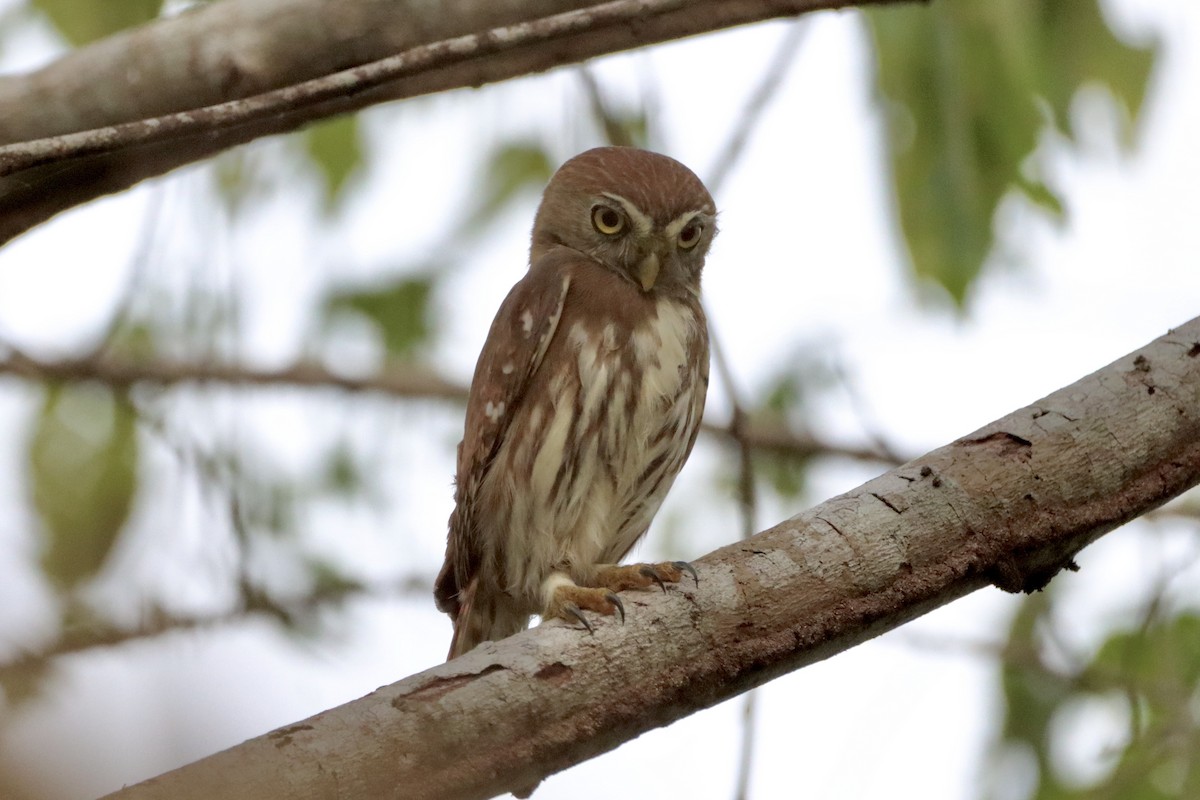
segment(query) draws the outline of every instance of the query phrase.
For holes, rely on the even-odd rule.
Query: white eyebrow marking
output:
[[[636,231],[641,236],[649,235],[653,228],[653,219],[630,201],[614,193],[605,192],[601,195],[621,205]]]
[[[684,228],[698,217],[701,217],[700,222],[704,223],[705,213],[701,210],[694,210],[683,213],[665,226],[664,231],[666,238],[673,241]]]

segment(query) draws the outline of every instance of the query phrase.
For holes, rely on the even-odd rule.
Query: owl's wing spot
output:
[[[491,401],[487,401],[484,411],[485,416],[493,423],[498,423],[502,418],[504,414],[506,405],[505,402],[494,403]]]
[[[502,367],[501,371],[503,375],[510,375],[514,370],[515,366],[512,361],[507,361]]]
[[[530,310],[526,309],[521,315],[520,320],[523,332],[527,336],[531,334],[533,329],[533,316]]]

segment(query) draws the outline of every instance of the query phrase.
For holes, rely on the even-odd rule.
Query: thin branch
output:
[[[587,98],[592,116],[600,125],[604,135],[605,142],[610,145],[631,147],[636,145],[626,127],[613,112],[592,70],[585,65],[577,71]]]
[[[887,440],[871,414],[867,410],[865,401],[855,385],[850,379],[845,370],[842,360],[838,359],[834,361],[832,369],[837,380],[845,392],[849,402],[850,409],[871,446],[878,452],[885,455],[890,459],[901,460]]]
[[[297,620],[326,608],[336,607],[359,598],[388,598],[426,592],[433,581],[432,576],[415,574],[392,581],[366,585],[350,581],[319,587],[304,596],[281,599],[273,599],[260,590],[245,585],[241,587],[239,602],[227,610],[201,614],[180,614],[168,611],[157,605],[148,608],[140,625],[133,627],[121,627],[96,623],[68,628],[51,644],[22,652],[18,656],[0,662],[0,683],[6,677],[40,669],[52,659],[101,647],[111,647],[162,636],[170,633],[209,629],[243,622],[253,616],[263,616],[277,620],[286,625],[294,624]]]
[[[748,438],[747,427],[748,416],[741,401],[740,393],[720,337],[710,323],[710,336],[713,360],[717,374],[731,405],[731,420],[727,429],[729,435],[736,443],[738,450],[738,469],[737,496],[741,522],[741,538],[745,540],[753,536],[757,528],[757,497],[752,444]],[[747,800],[753,760],[756,719],[756,692],[750,691],[744,700],[742,720],[742,735],[734,797],[738,800]]]
[[[777,94],[809,30],[809,20],[801,19],[793,23],[782,40],[756,88],[748,98],[735,128],[726,141],[704,183],[715,196],[745,150],[751,136],[759,124],[766,109]]]
[[[301,362],[279,370],[259,370],[231,365],[163,360],[135,361],[109,355],[81,359],[39,360],[10,349],[9,357],[0,359],[0,373],[40,382],[69,381],[97,381],[116,388],[129,388],[140,385],[167,387],[191,383],[260,387],[282,386],[374,393],[409,399],[428,399],[465,404],[467,388],[442,377],[424,366],[395,366],[373,376],[351,377],[333,372],[318,364]],[[756,450],[781,456],[797,458],[834,457],[879,464],[897,463],[893,458],[874,449],[839,445],[794,432],[784,425],[750,420],[742,423],[739,436]],[[732,435],[730,426],[705,422],[702,427],[707,435],[730,438],[736,444],[740,439]]]
[[[752,444],[748,438],[747,425],[748,420],[733,373],[720,338],[710,322],[710,335],[713,361],[718,376],[731,405],[731,419],[727,429],[729,436],[735,441],[738,451],[737,499],[741,520],[741,539],[746,540],[753,536],[757,528],[757,497]],[[747,800],[752,769],[756,723],[757,691],[747,692],[743,702],[741,747],[739,751],[737,775],[734,794],[735,800]]]
[[[714,195],[718,194],[729,174],[743,152],[766,107],[777,92],[807,30],[806,22],[802,20],[793,24],[768,65],[758,85],[749,97],[735,127],[728,138],[705,182]],[[710,323],[713,358],[717,371],[732,407],[728,433],[737,443],[739,455],[738,498],[742,521],[742,539],[749,539],[757,529],[757,502],[753,455],[754,446],[749,439],[747,429],[748,417],[720,338]],[[744,701],[742,717],[742,736],[734,794],[735,800],[748,800],[750,779],[753,770],[757,709],[757,692],[748,692]]]
[[[116,388],[129,388],[138,384],[169,386],[185,383],[210,383],[260,387],[285,386],[334,389],[353,392],[374,392],[400,397],[437,399],[465,402],[466,393],[464,387],[439,377],[426,367],[395,367],[383,373],[366,377],[350,377],[333,372],[315,363],[297,363],[279,370],[259,370],[230,365],[166,360],[138,361],[106,355],[93,358],[50,360],[37,360],[20,353],[12,353],[8,358],[0,359],[0,372],[38,381],[98,381]]]

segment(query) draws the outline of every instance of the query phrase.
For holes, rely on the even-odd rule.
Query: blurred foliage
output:
[[[1141,109],[1158,46],[1136,47],[1118,41],[1104,20],[1098,0],[948,0],[927,5],[906,4],[870,9],[867,14],[876,47],[876,84],[886,109],[895,202],[916,275],[939,283],[961,307],[995,243],[994,218],[1002,197],[1014,190],[1055,217],[1063,215],[1063,202],[1040,178],[1033,157],[1040,136],[1049,125],[1078,141],[1080,133],[1071,122],[1070,105],[1079,88],[1092,81],[1106,86],[1125,114],[1123,140],[1130,143],[1132,126]]]
[[[126,28],[141,24],[157,17],[163,4],[163,0],[30,0],[30,4],[44,13],[53,25],[71,45],[78,46],[108,36]]]
[[[1053,591],[1029,596],[1014,620],[1002,660],[1002,687],[1007,709],[998,747],[1000,753],[1032,754],[1032,800],[1078,800],[1108,798],[1124,800],[1162,800],[1200,797],[1200,617],[1193,611],[1167,612],[1155,603],[1137,626],[1113,630],[1089,662],[1062,666],[1063,658],[1052,657],[1045,633],[1052,631]],[[1071,728],[1085,718],[1075,712],[1089,704],[1105,713],[1116,731],[1101,754],[1106,774],[1090,779],[1071,774],[1054,748],[1084,732]],[[997,783],[1011,784],[1012,776],[995,776]]]
[[[789,431],[803,422],[799,419],[810,387],[804,382],[802,370],[784,372],[768,386],[762,406],[750,413],[751,420],[778,426]],[[753,454],[755,471],[780,497],[790,499],[799,498],[805,488],[808,469],[811,463],[809,459],[801,459],[775,453],[759,451]]]
[[[466,232],[477,232],[490,222],[506,207],[526,191],[541,191],[554,171],[554,160],[543,144],[529,140],[501,141],[492,146],[483,162],[482,173],[483,190],[475,207],[463,225]]]
[[[632,108],[614,109],[613,103],[589,66],[585,64],[579,68],[578,73],[589,104],[592,121],[597,125],[603,144],[615,146],[653,148],[652,119],[649,103],[644,99]]]
[[[799,344],[789,357],[782,360],[782,367],[759,392],[761,399],[755,407],[748,409],[749,423],[803,433],[807,430],[807,420],[811,417],[815,398],[828,390],[836,381],[837,372],[829,362],[829,343],[825,341],[812,341]],[[807,472],[813,462],[808,458],[798,458],[791,454],[759,450],[753,454],[756,475],[781,497],[787,499],[799,499],[806,488]]]
[[[357,315],[371,323],[379,332],[388,355],[397,359],[411,359],[418,347],[426,342],[430,336],[429,301],[433,282],[430,276],[405,278],[375,289],[338,291],[327,299],[324,313],[327,325],[339,315],[348,313]]]
[[[369,485],[359,458],[348,442],[340,442],[334,446],[326,459],[324,479],[322,488],[334,496],[353,497],[358,496]]]
[[[265,196],[275,188],[276,182],[264,170],[259,151],[252,147],[241,147],[223,153],[212,160],[212,175],[218,199],[231,217],[236,217],[244,208],[253,206],[254,202]]]
[[[55,385],[48,388],[28,445],[28,469],[33,505],[42,520],[46,543],[42,561],[46,574],[67,589],[94,575],[101,568],[129,515],[135,492],[138,452],[135,413],[124,396],[98,384]]]
[[[323,211],[328,215],[338,209],[347,196],[347,189],[351,184],[350,180],[363,166],[365,159],[359,121],[357,115],[345,115],[325,120],[308,127],[299,134],[308,158],[317,168],[322,184]]]

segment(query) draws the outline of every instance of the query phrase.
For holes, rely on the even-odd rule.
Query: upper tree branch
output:
[[[438,3],[403,0],[225,0],[94,43],[30,75],[0,78],[0,146],[0,205],[0,244],[62,210],[263,136],[290,131],[310,122],[382,102],[467,86],[478,86],[610,53],[737,25],[826,8],[894,1],[890,0],[617,0],[603,4],[578,0],[448,0]]]
[[[545,776],[603,752],[642,733],[853,646],[990,583],[1010,591],[1039,589],[1093,540],[1200,482],[1200,322],[1199,317],[1128,357],[968,435],[776,526],[696,560],[700,585],[667,594],[626,592],[627,622],[600,622],[594,636],[555,622],[476,650],[357,700],[109,796],[112,800],[358,797],[483,798],[508,790],[527,790]]]

